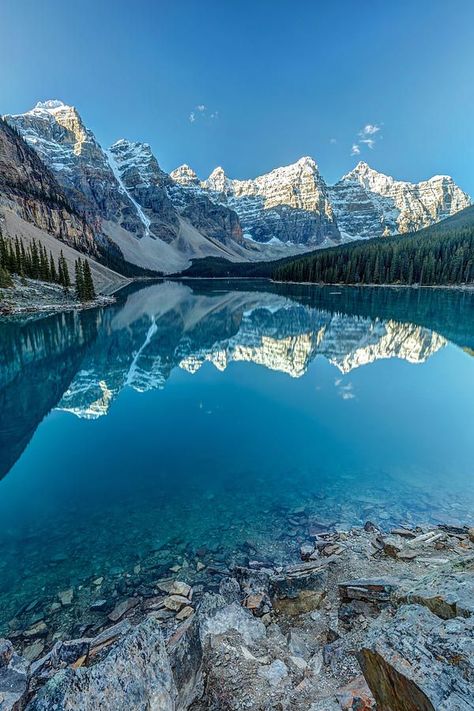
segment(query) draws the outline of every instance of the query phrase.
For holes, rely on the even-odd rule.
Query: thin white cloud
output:
[[[349,400],[357,398],[353,391],[353,384],[350,382],[344,384],[341,378],[335,380],[335,384],[338,396],[345,400]]]
[[[376,124],[366,124],[360,133],[360,135],[373,135],[380,131],[382,127]]]
[[[351,148],[351,156],[360,155],[362,147],[366,147],[371,150],[375,149],[376,142],[382,138],[380,132],[383,124],[377,124],[367,123],[363,128],[358,131],[356,139]]]
[[[335,144],[337,143],[337,139],[335,138],[330,138],[329,142],[331,143],[329,144]]]
[[[197,104],[190,113],[188,117],[189,121],[193,123],[200,121],[208,122],[216,120],[219,116],[218,110],[211,110],[204,104]]]

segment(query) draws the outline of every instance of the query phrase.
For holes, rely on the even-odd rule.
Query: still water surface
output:
[[[164,546],[180,564],[199,547],[213,547],[227,560],[250,541],[260,555],[283,561],[297,554],[291,513],[303,509],[322,525],[347,527],[370,519],[384,526],[429,522],[474,523],[474,294],[438,290],[326,288],[245,283],[165,282],[132,289],[120,295],[119,302],[109,309],[0,321],[0,626],[12,617],[18,607],[35,597],[78,585],[96,576],[132,569],[149,552]]]

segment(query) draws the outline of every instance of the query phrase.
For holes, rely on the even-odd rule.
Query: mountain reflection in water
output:
[[[301,286],[254,285],[244,283],[191,283],[165,282],[137,288],[119,297],[119,303],[108,309],[33,317],[0,322],[0,476],[5,475],[21,454],[41,420],[53,407],[90,419],[106,415],[120,392],[127,386],[141,392],[164,387],[174,368],[182,368],[193,375],[208,361],[223,372],[232,362],[250,362],[295,378],[302,377],[316,356],[323,356],[343,374],[380,359],[399,358],[412,363],[422,363],[452,340],[468,351],[474,346],[473,326],[474,296],[469,293],[433,290],[324,288]]]

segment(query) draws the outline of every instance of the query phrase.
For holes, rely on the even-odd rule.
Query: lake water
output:
[[[162,572],[178,564],[182,574],[193,571],[197,556],[221,566],[248,556],[283,561],[297,558],[301,538],[300,515],[322,527],[347,527],[371,520],[383,526],[429,522],[474,523],[474,294],[446,290],[366,289],[201,281],[156,283],[128,289],[111,308],[72,313],[0,321],[0,631],[12,617],[30,612],[68,586],[86,590],[96,576],[142,576],[150,557]]]

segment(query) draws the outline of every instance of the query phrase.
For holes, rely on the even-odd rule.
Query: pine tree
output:
[[[58,279],[59,283],[63,286],[66,291],[68,290],[71,284],[67,263],[62,250],[61,249],[60,255],[58,261]]]
[[[75,262],[75,284],[76,294],[77,298],[81,301],[85,301],[84,278],[83,269],[81,259],[77,259]]]
[[[50,253],[50,260],[49,258],[50,264],[50,278],[51,282],[56,283],[58,280],[57,272],[54,259],[51,250]]]
[[[10,273],[2,266],[0,266],[0,288],[8,288],[13,286],[13,282]]]
[[[88,261],[84,258],[82,270],[83,274],[84,292],[84,297],[86,301],[90,301],[96,298],[96,294],[92,276],[90,266]]]

